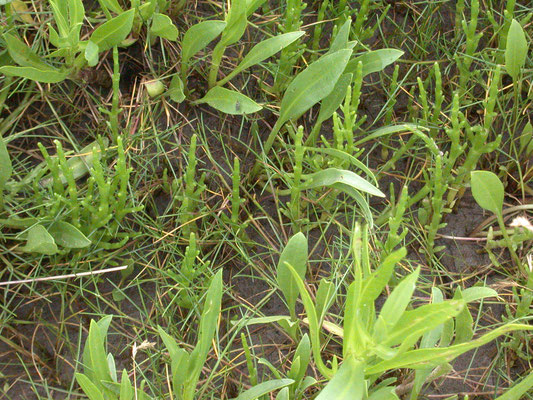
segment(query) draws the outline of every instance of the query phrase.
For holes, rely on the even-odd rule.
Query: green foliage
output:
[[[507,36],[507,43],[505,53],[505,63],[507,72],[513,79],[513,81],[517,81],[519,76],[520,70],[524,67],[528,50],[528,45],[524,31],[518,22],[513,19],[509,28]]]

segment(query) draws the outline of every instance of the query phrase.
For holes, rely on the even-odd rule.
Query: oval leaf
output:
[[[347,185],[364,192],[381,197],[385,197],[385,195],[375,186],[358,175],[351,171],[333,168],[330,168],[311,174],[303,176],[304,182],[301,189],[309,189],[326,186],[330,186],[339,183]]]
[[[296,271],[302,280],[304,280],[307,267],[308,251],[308,245],[307,238],[300,232],[290,238],[280,257],[277,267],[277,274],[276,278],[279,286],[287,302],[289,310],[292,316],[295,312],[295,306],[299,291],[296,283],[287,265],[288,263]]]
[[[15,76],[30,79],[30,80],[45,83],[56,83],[64,81],[68,77],[69,73],[68,71],[64,71],[48,69],[43,70],[32,67],[0,66],[0,72],[8,76]]]
[[[87,43],[85,50],[85,58],[87,61],[89,66],[93,67],[97,65],[98,61],[99,47],[97,44],[90,40]]]
[[[212,107],[227,114],[240,115],[248,114],[256,112],[262,109],[262,107],[248,97],[238,92],[216,86],[209,90],[207,94],[201,99],[195,102],[198,103],[207,103]]]
[[[56,245],[52,236],[47,231],[44,226],[40,225],[36,225],[29,229],[27,236],[27,241],[26,245],[22,249],[23,251],[28,252],[33,252],[48,255],[52,255],[57,253],[58,251],[57,245]]]
[[[498,177],[493,173],[489,171],[471,171],[471,188],[473,196],[479,206],[498,215],[502,213],[504,197],[504,188],[502,183]]]
[[[152,23],[150,28],[150,32],[155,35],[164,38],[168,40],[175,41],[178,37],[178,31],[177,27],[173,24],[172,20],[166,15],[158,13],[154,13],[152,20]]]
[[[517,80],[519,76],[520,70],[525,64],[528,50],[528,43],[524,32],[521,26],[517,21],[513,19],[509,28],[505,53],[505,66],[508,73],[514,80]]]
[[[353,51],[345,49],[332,54],[326,55],[308,66],[304,71],[297,75],[288,87],[281,103],[280,115],[276,124],[280,125],[291,119],[296,119],[318,102],[330,94],[339,78],[343,72]]]
[[[348,64],[345,72],[355,74],[358,63],[361,61],[363,65],[362,77],[363,77],[371,73],[380,71],[397,60],[400,57],[405,53],[403,51],[395,49],[382,49],[374,51],[370,51],[351,60]]]
[[[305,33],[302,31],[296,31],[270,38],[259,43],[252,48],[237,67],[225,78],[218,83],[218,85],[223,85],[230,80],[236,75],[246,69],[254,65],[259,63],[275,54],[292,43]]]
[[[100,26],[92,33],[90,40],[98,45],[100,52],[111,49],[111,48],[120,44],[128,35],[131,31],[135,13],[135,9],[131,9],[111,19]]]
[[[184,90],[184,86],[182,81],[179,75],[174,75],[171,80],[169,88],[167,92],[168,96],[174,101],[177,103],[182,103],[185,98]]]
[[[205,21],[194,25],[188,29],[183,38],[182,43],[182,64],[188,64],[190,58],[203,49],[223,31],[226,25],[226,21]]]
[[[58,245],[67,248],[84,248],[89,246],[91,242],[86,236],[75,227],[67,222],[60,221],[53,224],[48,230],[48,231]]]

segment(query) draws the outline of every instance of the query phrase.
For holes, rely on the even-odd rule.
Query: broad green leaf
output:
[[[11,161],[7,147],[3,139],[0,136],[0,193],[4,188],[6,183],[10,178],[12,174],[13,170]]]
[[[380,388],[377,390],[373,392],[368,396],[368,400],[399,400],[399,398],[396,394],[395,389],[396,388],[387,386],[387,387]]]
[[[209,90],[204,97],[196,101],[196,103],[206,103],[218,110],[227,114],[240,115],[254,113],[262,109],[262,107],[248,97],[238,92],[216,86]]]
[[[493,173],[489,171],[471,171],[471,188],[473,196],[479,206],[498,215],[502,213],[504,197],[504,189],[503,185],[497,176]]]
[[[75,376],[78,383],[84,392],[90,400],[104,400],[104,395],[100,391],[97,386],[93,384],[89,378],[85,375],[80,373],[76,373]]]
[[[388,255],[381,263],[379,267],[367,278],[363,282],[361,298],[362,305],[372,303],[377,299],[388,283],[393,273],[395,266],[406,256],[407,252],[406,248],[402,247]]]
[[[48,231],[58,245],[67,248],[73,248],[75,249],[88,247],[92,242],[81,232],[74,226],[66,222],[58,221],[53,224],[48,230]]]
[[[97,0],[101,3],[107,8],[117,14],[120,14],[124,12],[123,8],[120,5],[117,0]]]
[[[266,0],[247,0],[246,3],[247,12],[247,16],[248,16],[254,13]]]
[[[353,50],[345,49],[322,57],[310,65],[295,77],[288,87],[281,102],[280,114],[276,125],[280,126],[290,119],[295,119],[299,117],[313,106],[331,93],[344,70]]]
[[[455,334],[454,345],[466,342],[471,340],[474,334],[473,325],[473,319],[471,313],[466,305],[461,312],[456,316],[455,321]],[[460,288],[457,288],[454,294],[454,299],[462,299],[462,292]]]
[[[182,65],[188,65],[190,58],[203,49],[223,31],[226,25],[226,21],[220,21],[216,20],[214,21],[205,21],[194,25],[188,29],[183,38],[182,43],[182,50],[181,54],[182,60]]]
[[[419,268],[401,280],[388,297],[383,306],[380,313],[380,318],[385,325],[386,332],[390,332],[392,328],[394,328],[403,315],[411,300],[411,297],[415,289],[420,270]],[[376,323],[376,328],[378,324]]]
[[[178,36],[178,31],[177,27],[173,24],[172,20],[166,15],[158,13],[155,13],[152,18],[152,22],[150,28],[150,32],[155,35],[169,40],[173,41],[177,40]]]
[[[276,278],[279,286],[286,300],[291,316],[295,316],[295,306],[299,291],[296,283],[292,275],[288,266],[289,265],[297,272],[299,277],[304,281],[307,268],[308,252],[308,241],[304,234],[300,232],[290,238],[281,255],[277,267],[277,273]]]
[[[247,23],[247,0],[232,0],[230,4],[230,9],[226,18],[227,25],[223,31],[222,34],[219,45],[225,47],[235,43],[241,38],[245,31]]]
[[[351,60],[346,67],[345,73],[351,73],[355,75],[358,62],[361,61],[363,65],[362,77],[363,77],[371,73],[382,71],[386,67],[394,62],[404,54],[404,51],[393,49],[381,49],[379,50],[366,52],[366,53]]]
[[[290,400],[290,395],[289,388],[287,387],[283,388],[277,393],[276,400]]]
[[[339,79],[336,84],[334,88],[329,95],[324,98],[321,102],[319,114],[317,118],[317,123],[319,124],[329,119],[340,106],[344,100],[346,96],[348,87],[352,80],[352,74],[343,74]]]
[[[36,69],[43,70],[54,70],[54,68],[48,65],[29,47],[25,43],[15,36],[7,33],[3,35],[9,54],[15,63],[22,67],[32,67]]]
[[[218,320],[221,308],[221,302],[223,290],[222,274],[222,270],[219,270],[212,280],[206,294],[204,306],[200,321],[198,337],[198,342],[190,356],[189,369],[187,374],[190,379],[187,380],[196,382],[205,363],[218,324]]]
[[[323,153],[337,158],[340,160],[346,161],[360,169],[361,169],[377,186],[378,182],[375,176],[369,168],[362,162],[352,155],[343,150],[338,149],[334,148],[310,147],[304,147],[305,151],[310,151],[314,152]]]
[[[278,379],[261,383],[245,391],[233,400],[255,400],[275,390],[277,390],[292,384],[295,381],[291,379]]]
[[[382,344],[386,346],[394,346],[402,343],[406,338],[415,333],[420,336],[425,333],[434,329],[448,320],[456,316],[462,311],[465,306],[465,302],[458,300],[452,300],[435,304],[427,304],[410,311],[405,312],[398,321],[394,329],[390,331],[386,339]]]
[[[495,400],[516,400],[524,398],[523,395],[527,393],[533,386],[533,372],[530,372],[526,377],[522,379],[518,382],[513,383],[513,386],[509,389],[502,395],[496,398]]]
[[[84,373],[91,381],[95,382],[98,380],[95,369],[93,363],[91,353],[91,347],[89,344],[89,340],[90,334],[86,341],[82,356],[84,368]],[[96,331],[98,337],[105,339],[112,319],[112,315],[107,315],[96,322],[96,328],[92,331]],[[105,350],[103,356],[105,360]],[[92,323],[95,321],[91,321],[91,327]],[[103,341],[102,343],[102,350],[103,348]]]
[[[305,33],[302,31],[296,31],[270,38],[259,43],[253,47],[235,69],[231,73],[218,83],[219,87],[223,85],[239,73],[254,65],[259,63],[275,54],[292,43]]]
[[[56,83],[64,81],[69,75],[69,71],[62,71],[53,69],[40,69],[32,67],[0,66],[0,72],[8,76],[15,76],[29,79],[35,81],[45,83]]]
[[[528,43],[524,32],[520,24],[514,19],[513,19],[508,31],[506,48],[505,53],[505,66],[508,73],[514,80],[518,79],[520,73],[520,69],[524,67],[526,61],[528,49]]]
[[[402,353],[392,359],[383,361],[371,366],[368,366],[365,371],[367,375],[383,373],[385,371],[400,368],[419,368],[434,367],[452,360],[464,353],[488,343],[500,336],[509,332],[523,330],[533,330],[533,326],[521,324],[507,324],[493,330],[479,338],[462,344],[441,348],[426,348],[414,350]]]
[[[338,183],[344,184],[366,193],[376,196],[381,197],[385,196],[378,188],[358,175],[351,171],[333,168],[329,168],[312,174],[302,176],[303,182],[301,188],[304,189],[309,189],[327,186],[331,186]]]
[[[29,229],[27,236],[27,241],[26,245],[22,249],[23,251],[28,252],[34,252],[46,255],[52,255],[57,253],[58,251],[57,245],[56,245],[52,236],[48,232],[44,226],[40,225],[36,225]]]
[[[105,337],[104,333],[100,328],[96,321],[91,320],[88,338],[86,344],[89,348],[89,353],[91,362],[90,366],[96,378],[101,381],[106,380],[110,380],[111,376],[107,360],[105,348]]]
[[[92,67],[97,65],[98,61],[99,48],[97,44],[90,40],[89,40],[85,48],[85,59],[87,60],[88,64],[88,65]]]
[[[121,378],[119,399],[122,400],[132,400],[134,396],[134,389],[129,379],[129,377],[126,369],[123,369],[122,375]]]
[[[135,13],[135,9],[131,9],[109,20],[97,28],[91,35],[90,40],[91,41],[98,45],[100,52],[108,50],[120,44],[130,33],[132,29]]]
[[[348,43],[349,39],[349,36],[351,28],[351,22],[352,22],[350,18],[348,18],[338,31],[327,53],[326,54],[334,53],[334,52],[345,49],[350,48]]]
[[[178,76],[177,74],[172,77],[169,88],[167,91],[168,96],[174,101],[177,103],[181,103],[185,100],[184,87],[183,83],[179,75]]]
[[[319,394],[316,398],[316,400],[362,400],[366,390],[366,385],[364,377],[364,364],[353,357],[348,357],[341,365],[339,369],[333,378]]]
[[[498,293],[495,290],[488,287],[478,287],[474,286],[469,288],[463,289],[461,291],[462,299],[467,303],[476,301],[490,297],[498,297]]]

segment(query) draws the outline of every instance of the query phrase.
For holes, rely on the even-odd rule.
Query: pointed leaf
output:
[[[40,69],[33,67],[0,66],[0,72],[8,76],[15,76],[29,79],[35,81],[45,83],[56,83],[64,81],[69,75],[69,71],[62,71],[54,69],[48,68],[44,69]]]
[[[333,168],[330,168],[311,174],[303,176],[303,182],[301,189],[310,189],[319,187],[330,186],[339,183],[353,187],[353,188],[370,194],[376,196],[381,197],[385,196],[378,188],[358,175],[351,171]]]
[[[166,15],[158,13],[155,13],[152,18],[152,22],[150,28],[150,32],[155,35],[169,40],[173,41],[177,40],[178,36],[178,31],[177,27],[173,24],[172,20]]]
[[[187,65],[191,57],[203,49],[223,31],[226,25],[225,21],[216,21],[205,21],[194,25],[188,29],[183,38],[182,43],[182,50],[181,54],[182,58],[182,64]]]
[[[34,252],[46,255],[52,255],[57,253],[58,251],[57,245],[56,245],[52,236],[48,232],[44,226],[40,225],[36,225],[29,229],[27,237],[27,241],[26,245],[22,249],[23,251],[28,252]]]
[[[526,61],[528,49],[528,43],[522,27],[515,19],[513,19],[509,28],[507,38],[507,43],[505,53],[505,66],[508,73],[514,80],[518,79],[520,73],[520,69],[524,67]]]
[[[255,45],[248,53],[235,69],[225,78],[218,83],[218,85],[223,85],[239,73],[252,66],[259,63],[275,54],[292,43],[304,34],[303,30],[284,34],[267,39]]]
[[[348,87],[352,80],[352,74],[343,74],[339,79],[331,93],[327,97],[322,100],[318,117],[316,123],[321,123],[329,119],[340,106],[344,100],[346,96]]]
[[[220,111],[228,114],[239,115],[254,113],[262,109],[262,107],[248,97],[238,92],[216,86],[209,90],[205,96],[201,99],[196,101],[196,103],[207,103],[212,107]]]
[[[280,257],[277,267],[277,273],[276,278],[279,286],[286,300],[291,315],[295,314],[295,306],[299,291],[296,283],[287,265],[288,263],[296,271],[302,280],[304,280],[307,268],[308,250],[308,244],[307,239],[304,234],[300,232],[289,239],[289,240]]]
[[[358,63],[361,61],[363,65],[362,77],[363,77],[371,73],[382,71],[386,67],[394,62],[404,54],[404,51],[393,49],[381,49],[374,51],[370,51],[351,60],[346,67],[345,73],[350,73],[355,74]]]
[[[292,384],[295,381],[291,379],[278,379],[261,383],[249,389],[242,393],[236,398],[233,400],[255,400],[275,390],[277,390]]]
[[[76,373],[75,376],[78,383],[82,389],[84,393],[88,396],[89,400],[104,400],[104,397],[96,385],[94,385],[88,377],[80,373]]]
[[[179,75],[174,75],[171,80],[169,88],[167,92],[167,93],[171,99],[177,103],[181,103],[185,100],[184,87],[183,83]]]
[[[58,221],[51,226],[48,231],[58,245],[67,248],[73,248],[75,249],[88,247],[92,242],[80,231],[74,226],[66,222]]]
[[[279,118],[276,124],[281,125],[291,119],[295,119],[299,117],[313,106],[331,93],[344,70],[353,50],[345,49],[322,57],[308,66],[305,70],[298,74],[290,84],[287,89],[282,100]]]
[[[98,45],[100,52],[108,50],[118,45],[128,36],[132,29],[135,13],[135,9],[131,9],[109,20],[97,28],[92,34],[90,38],[91,41]]]

